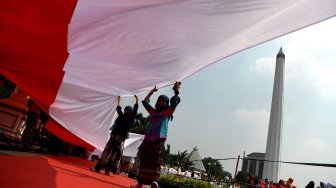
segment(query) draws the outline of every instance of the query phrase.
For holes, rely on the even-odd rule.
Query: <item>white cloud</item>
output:
[[[261,57],[263,58],[258,58],[254,63],[249,65],[249,67],[250,71],[257,72],[255,73],[262,74],[274,74],[275,68],[275,57]]]
[[[286,73],[285,77],[287,81],[295,82],[301,86],[310,88],[323,96],[332,97],[336,97],[336,66],[335,62],[336,56],[335,52],[336,30],[336,19],[332,19],[288,35],[283,42],[285,45],[284,52],[286,56],[286,67],[285,69]]]
[[[292,86],[294,86],[306,88],[321,95],[321,96],[335,98],[336,96],[336,55],[335,51],[336,49],[335,45],[336,37],[336,18],[319,24],[288,35],[280,39],[281,41],[286,58],[285,67],[285,78],[286,82],[290,82]],[[253,73],[261,75],[270,74],[274,75],[275,71],[275,57],[263,57],[255,60],[249,67]]]
[[[310,69],[311,75],[311,79],[313,86],[317,88],[321,94],[327,96],[331,97],[336,96],[336,69],[331,69],[331,67],[322,65],[324,64],[312,63],[307,67]]]
[[[332,97],[336,97],[336,64],[328,61],[335,61],[331,56],[330,59],[324,60],[317,56],[321,56],[322,52],[316,52],[315,56],[313,55],[307,56],[307,53],[302,52],[298,53],[298,52],[289,51],[286,55],[285,79],[295,85],[311,88],[312,90],[317,92],[323,96]],[[290,45],[295,47],[295,43]]]

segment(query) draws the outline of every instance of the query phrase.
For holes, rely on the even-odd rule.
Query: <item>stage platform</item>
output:
[[[54,155],[25,152],[10,150],[0,150],[0,170],[1,174],[0,183],[0,188],[22,188],[20,187],[29,188],[128,188],[132,185],[136,184],[135,180],[131,179],[124,175],[114,175],[106,176],[102,170],[100,174],[90,171],[89,168],[94,166],[96,162],[89,161],[78,157],[68,156],[58,156]]]

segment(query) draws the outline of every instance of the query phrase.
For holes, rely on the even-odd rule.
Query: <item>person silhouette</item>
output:
[[[168,123],[172,118],[172,116],[178,104],[180,103],[179,90],[181,82],[175,82],[173,89],[174,91],[174,96],[170,99],[165,95],[160,95],[158,98],[154,109],[150,104],[150,98],[153,93],[157,91],[156,85],[149,93],[142,102],[145,108],[150,115],[151,116],[151,120],[147,126],[144,140],[139,148],[140,154],[140,166],[138,176],[137,175],[138,184],[130,187],[140,188],[144,185],[148,185],[150,184],[152,188],[158,188],[158,183],[157,183],[160,178],[161,166],[160,162],[164,148],[164,144],[166,140],[167,136],[168,128]]]
[[[121,160],[124,147],[124,142],[129,136],[129,131],[130,127],[134,124],[134,120],[138,110],[138,97],[134,94],[136,101],[132,110],[132,106],[126,106],[123,113],[120,104],[120,96],[118,96],[117,101],[117,109],[118,117],[115,121],[113,126],[110,128],[112,129],[110,137],[102,153],[100,158],[94,168],[90,168],[91,171],[99,173],[101,168],[105,168],[105,175],[109,175],[110,170],[115,174],[117,173],[120,165],[120,160]]]

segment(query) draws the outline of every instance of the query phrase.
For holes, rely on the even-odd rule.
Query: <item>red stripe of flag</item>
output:
[[[63,78],[64,74],[63,67],[68,57],[67,45],[68,25],[70,21],[77,2],[76,0],[51,0],[47,1],[33,0],[5,0],[0,2],[0,17],[1,21],[0,30],[0,72],[17,85],[19,86],[47,112],[49,111],[49,107],[54,101]],[[49,122],[46,127],[51,132],[62,139],[71,143],[89,148],[94,148],[54,122]]]

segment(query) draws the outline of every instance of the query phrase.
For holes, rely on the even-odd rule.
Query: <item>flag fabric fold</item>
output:
[[[1,41],[0,70],[2,74],[21,87],[57,122],[66,130],[90,145],[102,150],[108,139],[109,129],[112,125],[115,112],[117,95],[128,96],[142,93],[149,90],[155,85],[162,87],[172,84],[177,80],[182,80],[207,66],[235,53],[327,19],[336,16],[336,1],[332,0],[319,1],[311,0],[247,0],[243,1],[225,0],[191,0],[187,1],[167,0],[162,1],[150,0],[100,0],[96,1],[82,0],[53,0],[48,2],[33,0],[5,0],[0,3]]]

